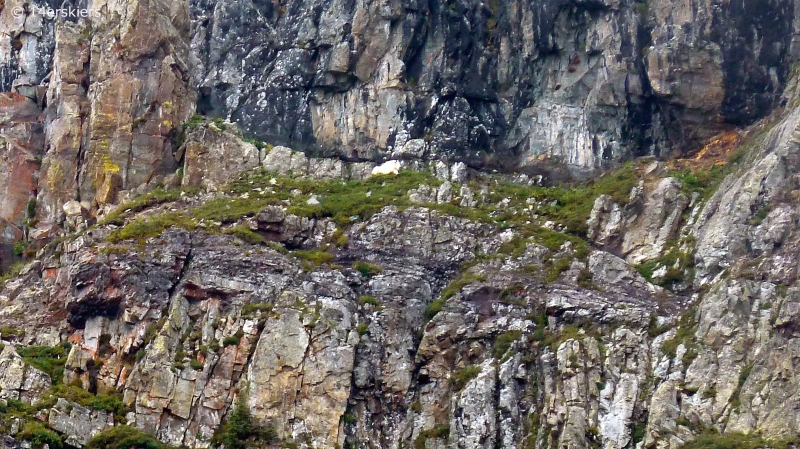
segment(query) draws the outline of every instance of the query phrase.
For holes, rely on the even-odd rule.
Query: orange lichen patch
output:
[[[708,169],[714,166],[722,166],[727,165],[731,156],[736,150],[743,143],[745,139],[743,135],[736,131],[726,131],[714,137],[700,149],[692,152],[687,158],[680,158],[672,160],[669,164],[669,168],[677,171],[681,171],[687,168],[692,169]]]
[[[123,366],[121,370],[119,375],[118,382],[121,385],[125,385],[130,375],[131,371],[127,366]]]
[[[70,344],[75,345],[79,345],[82,343],[83,339],[83,330],[79,330],[72,334],[68,339]]]
[[[0,96],[0,107],[4,107],[15,106],[28,101],[28,98],[23,95],[15,93],[7,92],[3,92]]]
[[[44,279],[47,280],[56,278],[58,274],[58,268],[46,268],[44,271]]]

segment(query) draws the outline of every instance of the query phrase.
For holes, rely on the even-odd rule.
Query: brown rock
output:
[[[195,127],[186,137],[186,141],[179,151],[185,156],[184,174],[182,183],[183,187],[204,187],[210,190],[217,190],[237,175],[252,168],[259,166],[259,151],[255,145],[245,142],[232,132],[221,130],[214,125]]]

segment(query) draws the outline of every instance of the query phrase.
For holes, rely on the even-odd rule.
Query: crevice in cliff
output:
[[[670,139],[667,115],[656,95],[648,75],[644,56],[648,48],[653,45],[653,24],[648,16],[640,12],[637,16],[636,27],[632,32],[635,36],[630,36],[635,42],[632,47],[635,69],[625,80],[625,89],[628,119],[628,124],[623,129],[623,134],[636,143],[634,157],[653,155],[657,157],[661,156],[660,148],[669,148],[666,144]],[[631,77],[637,75],[641,86],[641,98],[635,98],[631,92]],[[660,122],[663,126],[664,135],[658,135],[656,127]]]
[[[292,430],[294,427],[298,409],[301,408],[300,400],[302,391],[303,391],[305,379],[305,366],[310,356],[311,350],[313,343],[313,328],[309,329],[304,326],[304,330],[308,336],[308,340],[302,360],[297,369],[299,383],[297,388],[292,415],[289,422],[286,422]]]
[[[81,110],[79,116],[79,122],[80,138],[77,144],[78,145],[76,158],[75,185],[75,199],[82,202],[81,193],[81,179],[85,177],[83,172],[86,158],[88,153],[87,148],[90,142],[84,132],[87,128],[86,123],[87,118],[91,116],[91,104],[85,101],[85,107],[90,110]],[[88,94],[91,84],[91,52],[89,52],[86,61],[83,63],[81,83],[81,95],[84,100],[88,98]]]
[[[175,292],[182,283],[193,257],[193,237],[191,233],[189,233],[188,249],[185,255],[182,260],[180,269],[172,285],[168,291],[168,295],[171,301]]]
[[[500,371],[502,368],[502,363],[499,361],[495,361],[493,373],[494,377],[494,386],[493,397],[494,409],[496,412],[494,415],[495,424],[494,447],[503,447],[502,434],[503,410],[501,404],[501,400],[502,380],[500,376]]]
[[[199,410],[202,406],[201,402],[205,397],[205,390],[209,382],[212,378],[215,370],[221,358],[218,354],[215,354],[208,370],[208,376],[203,381],[202,387],[199,394],[193,395],[192,400],[189,417],[186,420],[186,427],[181,437],[182,441],[181,441],[184,445],[188,437],[188,433],[191,429],[190,423],[192,423],[197,417]],[[225,401],[228,406],[223,411],[220,417],[220,424],[223,423],[226,418],[231,404],[232,406],[232,396],[229,389],[229,394]],[[196,392],[198,387],[197,383],[195,385]],[[213,358],[210,357],[206,359],[208,361]],[[199,383],[200,379],[195,381]]]

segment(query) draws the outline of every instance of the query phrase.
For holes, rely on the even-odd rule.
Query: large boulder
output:
[[[259,166],[260,161],[259,150],[254,144],[244,141],[235,133],[231,130],[235,125],[229,124],[223,129],[211,123],[192,128],[186,135],[186,139],[179,151],[185,159],[182,183],[183,187],[201,187],[211,190],[217,190],[241,173]]]

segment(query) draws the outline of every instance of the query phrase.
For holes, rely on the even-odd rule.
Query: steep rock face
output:
[[[187,132],[184,144],[178,149],[178,157],[184,159],[183,174],[181,184],[186,187],[201,187],[211,190],[219,189],[236,176],[241,173],[259,166],[262,156],[259,149],[251,143],[244,142],[234,133],[218,127],[212,124]]]
[[[50,411],[48,417],[48,424],[54,429],[69,436],[67,442],[74,446],[86,444],[92,437],[108,428],[113,427],[113,415],[103,411],[92,410],[60,398],[55,405]]]
[[[657,259],[680,235],[681,227],[685,225],[684,214],[688,211],[697,213],[700,206],[695,193],[690,199],[679,180],[672,177],[664,177],[668,172],[661,162],[650,162],[644,169],[645,178],[630,193],[631,202],[626,206],[618,205],[609,195],[602,195],[596,199],[588,223],[587,237],[596,244],[623,256],[629,264],[636,265],[645,261]]]
[[[63,218],[62,205],[71,200],[85,201],[90,204],[101,205],[114,202],[119,191],[133,189],[153,182],[178,168],[174,156],[176,131],[194,112],[194,92],[189,83],[190,54],[186,43],[189,23],[185,5],[179,2],[155,0],[151,2],[109,2],[93,3],[89,11],[94,20],[60,23],[56,30],[52,74],[48,91],[48,105],[46,121],[47,143],[43,166],[40,200],[41,215],[47,222],[59,224]]]
[[[2,398],[6,400],[19,400],[30,403],[38,401],[41,397],[42,393],[50,386],[51,380],[47,374],[25,363],[21,357],[10,346],[0,351],[0,364],[3,374],[0,378],[0,386],[2,386]]]
[[[488,161],[463,150],[485,150],[538,165],[557,158],[583,168],[704,138],[726,123],[745,124],[769,111],[785,84],[794,19],[790,2],[701,3],[633,2],[387,3],[191,4],[157,2],[95,3],[105,17],[55,25],[53,68],[45,98],[39,88],[4,97],[6,151],[0,170],[7,194],[0,205],[7,232],[18,238],[37,192],[41,232],[62,221],[79,233],[48,246],[0,290],[2,398],[37,404],[34,419],[47,422],[74,444],[116,423],[127,422],[171,444],[206,448],[238,403],[283,442],[301,447],[464,448],[679,448],[707,429],[780,438],[798,434],[797,330],[798,83],[788,82],[785,106],[750,132],[746,155],[701,195],[683,174],[653,160],[637,161],[624,191],[598,195],[587,225],[590,248],[563,197],[579,203],[595,186],[544,202],[541,190],[523,190],[542,178],[484,176],[445,155],[478,166]],[[318,158],[281,146],[258,149],[226,124],[203,123],[182,135],[183,147],[173,154],[178,131],[193,109],[195,85],[202,111],[229,116],[252,135],[362,161]],[[56,393],[52,381],[100,394],[119,393],[126,412],[114,417],[79,403],[38,401]],[[158,185],[177,186],[181,159],[184,187],[200,187],[199,192],[159,191],[90,228],[90,212]],[[72,343],[63,377],[34,368],[25,346]],[[385,190],[402,169],[430,170],[436,177]],[[28,50],[10,54],[8,69],[36,79],[39,65],[18,69],[33,54]],[[347,180],[364,205],[339,197],[332,180]],[[9,35],[48,40],[26,22]],[[263,184],[251,186],[242,169],[261,173]],[[403,200],[393,206],[373,206],[374,197]],[[283,184],[293,185],[282,195],[271,196]]]
[[[363,220],[355,216],[346,227],[329,218],[295,216],[291,205],[309,207],[310,197],[295,189],[285,201],[264,204],[260,211],[224,224],[190,221],[155,237],[111,243],[118,221],[94,228],[33,263],[1,291],[0,324],[25,330],[9,336],[2,360],[12,368],[3,390],[31,403],[47,389],[47,378],[25,364],[13,350],[23,345],[73,342],[62,381],[101,393],[120,392],[129,412],[121,419],[174,445],[207,447],[236,404],[244,404],[255,422],[271,427],[279,443],[292,442],[300,447],[458,447],[679,448],[706,428],[783,438],[800,432],[795,416],[797,375],[791,360],[797,338],[794,194],[790,192],[765,199],[769,210],[722,206],[729,196],[748,202],[747,189],[794,190],[784,171],[762,171],[777,154],[790,157],[794,114],[789,113],[751,143],[749,155],[707,201],[698,200],[660,162],[641,160],[633,169],[639,180],[621,206],[610,196],[598,197],[588,226],[596,244],[629,260],[596,248],[581,259],[574,241],[545,246],[530,241],[508,253],[518,231],[444,214],[437,207],[477,208],[497,184],[461,177],[461,166],[433,168],[444,179],[439,186],[420,185],[408,192],[424,206],[386,207]],[[211,193],[178,196],[127,216],[128,227],[216,204],[228,209],[290,179],[266,173],[264,187],[238,177],[240,192],[224,186]],[[694,265],[663,268],[696,275],[669,287],[693,296],[679,296],[649,281],[629,265],[656,260],[666,252],[689,249],[694,241]],[[45,409],[54,427],[76,442],[84,441],[78,432],[96,432],[110,424],[108,416],[81,406],[70,410],[72,427],[65,425],[63,402]],[[277,146],[259,157],[265,165],[302,159],[302,176],[317,180],[346,179],[358,164],[343,166],[335,177],[309,167],[327,167],[332,160],[312,159]],[[709,251],[712,234],[749,240],[732,255]],[[338,248],[327,248],[335,263],[317,265],[313,250],[335,240]],[[454,195],[473,188],[471,207]],[[212,140],[228,136],[237,148],[242,143],[234,133],[216,133]],[[352,261],[369,261],[373,265],[351,270]],[[298,254],[275,245],[312,250]],[[554,261],[567,261],[551,276]],[[260,246],[259,236],[274,243]],[[726,230],[742,228],[741,236]]]
[[[45,2],[32,2],[25,0],[14,0],[4,3],[0,16],[0,90],[6,92],[15,91],[34,99],[40,104],[44,100],[48,75],[52,68],[52,59],[55,46],[55,34],[56,24],[52,17],[42,14],[29,14],[33,8],[50,8],[55,6]],[[73,2],[65,2],[65,6],[69,7]]]
[[[46,109],[42,125],[46,136],[42,172],[37,188],[40,231],[48,231],[65,220],[64,204],[74,199],[92,209],[116,202],[119,192],[148,190],[178,168],[176,145],[182,126],[195,110],[235,121],[247,136],[303,151],[381,163],[384,159],[461,160],[473,167],[490,166],[514,167],[561,176],[588,174],[635,156],[686,152],[727,126],[745,125],[769,113],[779,100],[794,57],[791,37],[797,21],[792,0],[735,3],[611,0],[583,2],[540,0],[483,3],[471,0],[449,2],[297,1],[286,4],[223,3],[197,0],[187,4],[171,1],[91,4],[86,17],[68,21],[43,15],[51,5],[14,0],[0,11],[0,60],[2,88],[23,94]],[[77,10],[83,6],[66,2],[63,7]],[[15,203],[28,201],[15,192]]]
[[[3,147],[0,151],[0,230],[1,240],[9,242],[22,238],[24,222],[32,216],[35,210],[29,211],[28,206],[31,200],[35,200],[38,188],[38,175],[44,138],[39,120],[40,111],[36,104],[22,95],[5,93],[0,100],[0,137],[3,141]]]
[[[637,17],[630,2],[595,5],[574,5],[563,2],[474,2],[434,3],[362,2],[294,3],[279,7],[201,2],[193,2],[193,49],[203,62],[198,73],[201,111],[228,116],[240,123],[245,131],[270,142],[337,153],[349,158],[370,158],[399,152],[409,139],[424,139],[429,153],[483,163],[485,152],[520,152],[527,158],[554,157],[571,165],[590,168],[632,153],[642,129],[626,126],[632,110],[643,109],[643,85],[638,73]],[[243,14],[249,18],[242,23],[237,19]]]
[[[296,2],[278,7],[193,1],[193,50],[202,61],[197,74],[201,111],[233,118],[249,133],[275,143],[337,152],[347,157],[372,158],[375,150],[386,156],[398,151],[409,138],[424,138],[431,154],[452,155],[480,164],[479,150],[518,154],[523,165],[551,157],[575,167],[592,168],[635,154],[664,154],[674,148],[682,151],[711,135],[725,123],[746,124],[770,111],[786,83],[794,17],[792,1],[721,3],[664,1],[637,3],[625,0],[581,3],[551,1],[422,3],[372,2]]]
[[[528,440],[583,448],[588,439],[615,440],[624,448],[643,405],[629,379],[607,396],[615,404],[599,409],[603,363],[616,373],[628,372],[621,353],[604,362],[599,341],[647,338],[644,329],[657,309],[648,298],[655,293],[666,295],[613,256],[596,252],[587,263],[577,262],[551,285],[540,280],[545,261],[572,253],[568,245],[554,251],[531,243],[519,256],[487,260],[472,268],[469,279],[435,317],[427,310],[455,267],[482,254],[493,254],[512,234],[417,206],[402,211],[389,207],[345,231],[348,242],[335,256],[339,261],[369,260],[381,268],[366,275],[359,270],[332,266],[314,267],[268,247],[244,247],[232,237],[173,229],[140,245],[104,243],[110,229],[102,226],[63,247],[64,252],[33,266],[4,290],[0,321],[26,329],[19,342],[47,345],[66,337],[73,343],[62,381],[100,392],[122,391],[128,409],[127,421],[171,444],[205,448],[236,402],[245,400],[255,422],[271,425],[280,441],[293,441],[302,447],[362,444],[390,448],[450,442],[459,447],[523,447]],[[58,403],[48,411],[52,425],[75,441],[86,441],[77,428],[95,432],[107,425],[103,414],[77,407],[72,427],[64,425],[64,404]],[[317,247],[337,231],[332,222],[312,220],[306,233],[295,237],[292,246]],[[273,205],[255,217],[259,233],[261,222],[288,223],[297,218]],[[630,329],[635,336],[610,334],[600,327],[578,331],[576,326],[590,322]],[[580,271],[589,270],[595,280],[591,290],[576,285]],[[575,333],[560,340],[557,329]],[[166,209],[197,200],[186,198]],[[604,343],[616,355],[617,343]],[[16,316],[30,308],[23,323]]]
[[[693,284],[698,290],[696,305],[682,319],[676,331],[669,331],[659,338],[675,339],[667,346],[674,358],[663,357],[653,361],[654,382],[647,426],[644,433],[644,447],[677,447],[692,439],[696,429],[712,427],[724,432],[763,433],[786,437],[798,433],[798,424],[793,414],[786,410],[794,404],[795,376],[788,372],[797,338],[794,324],[797,247],[797,117],[795,88],[792,80],[787,95],[791,107],[762,126],[762,132],[754,133],[738,172],[722,180],[715,193],[704,203],[691,202],[673,238],[683,237],[676,247],[691,251]],[[656,231],[660,234],[674,226],[651,226],[685,206],[660,208],[657,214],[645,213],[642,228],[630,227],[633,210],[623,208],[607,198],[601,198],[596,202],[590,225],[597,242],[618,250],[614,243]]]
[[[644,56],[647,75],[655,95],[667,101],[668,118],[677,116],[678,121],[670,126],[674,138],[683,134],[686,141],[708,138],[717,128],[713,123],[747,124],[769,112],[782,92],[791,70],[784,62],[794,50],[792,35],[797,19],[788,19],[795,14],[796,4],[791,1],[778,1],[712,2],[677,2],[665,1],[647,2],[651,23],[650,43]]]

